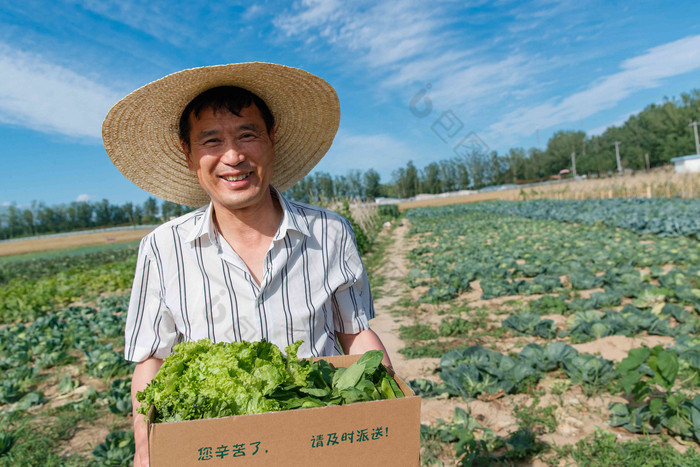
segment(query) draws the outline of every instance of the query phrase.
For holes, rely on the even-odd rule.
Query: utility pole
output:
[[[689,127],[693,127],[694,128],[694,132],[696,148],[696,153],[699,157],[700,155],[700,141],[698,135],[698,121],[694,121],[689,124]]]
[[[574,178],[577,176],[576,163],[576,153],[574,152],[571,153],[572,169],[573,176]]]
[[[617,141],[615,142],[614,143],[616,152],[616,156],[617,168],[618,174],[621,174],[622,172],[621,162],[619,150],[619,146],[622,142]]]

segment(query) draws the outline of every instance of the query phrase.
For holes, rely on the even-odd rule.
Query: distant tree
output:
[[[545,153],[545,158],[544,163],[546,168],[544,176],[555,175],[564,169],[571,169],[571,154],[574,152],[581,156],[586,136],[585,132],[581,131],[562,131],[557,132],[549,139]]]
[[[371,200],[381,196],[381,190],[380,186],[381,178],[380,174],[374,169],[369,169],[363,174],[363,178],[362,182],[365,198]]]
[[[354,193],[357,190],[354,190],[347,176],[341,175],[336,175],[333,180],[333,188],[334,198],[339,199],[350,197],[355,197]]]
[[[347,194],[344,196],[356,199],[365,199],[364,189],[362,181],[363,180],[363,176],[361,171],[357,169],[349,170],[346,177],[347,185]]]
[[[465,157],[473,188],[478,190],[488,185],[490,168],[489,163],[487,158],[488,156],[482,152],[478,151],[473,151]]]
[[[95,205],[95,214],[96,218],[95,221],[98,226],[106,226],[110,225],[111,221],[111,212],[110,205],[107,199],[103,199],[103,200]]]
[[[24,234],[32,235],[36,234],[36,229],[34,223],[34,214],[31,209],[27,208],[22,211],[22,229]]]
[[[442,192],[442,186],[440,178],[440,164],[433,162],[424,167],[421,172],[420,188],[420,192],[434,194]]]
[[[321,201],[326,201],[334,199],[335,194],[332,177],[328,173],[324,172],[318,172],[313,175],[313,180],[317,190],[317,199]]]
[[[152,224],[156,222],[159,216],[159,212],[157,200],[153,197],[149,197],[144,203],[143,208],[143,212],[141,218],[141,222],[144,224]]]
[[[496,151],[492,151],[490,155],[490,161],[488,173],[488,185],[501,185],[505,183],[506,179],[506,175],[508,171],[508,166],[505,158],[499,156]]]
[[[405,178],[405,188],[407,197],[414,197],[418,192],[419,184],[418,172],[411,159],[409,160],[406,167]]]
[[[521,148],[511,148],[505,157],[504,157],[508,167],[505,177],[507,182],[514,183],[519,180],[523,180],[527,178],[526,173],[526,168],[529,161],[525,149]]]
[[[440,174],[441,192],[448,192],[455,191],[459,185],[458,172],[457,174],[456,166],[453,160],[439,160]]]
[[[455,174],[457,182],[457,188],[461,190],[465,190],[469,188],[471,184],[471,180],[467,166],[466,160],[462,158],[457,158],[452,161],[454,166]]]

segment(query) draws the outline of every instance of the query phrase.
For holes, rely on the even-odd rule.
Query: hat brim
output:
[[[137,89],[114,105],[103,122],[102,135],[105,149],[111,160],[124,176],[141,188],[165,200],[192,207],[201,206],[209,202],[209,197],[199,184],[196,174],[189,170],[179,139],[179,119],[188,103],[204,91],[219,86],[237,86],[248,90],[259,96],[268,106],[275,119],[275,159],[271,182],[279,191],[285,191],[307,175],[326,153],[331,145],[338,128],[340,117],[339,101],[334,89],[324,80],[303,70],[276,64],[253,62],[187,69],[167,76]]]

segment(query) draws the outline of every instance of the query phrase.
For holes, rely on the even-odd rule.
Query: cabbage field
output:
[[[450,418],[431,420],[423,426],[423,462],[428,465],[441,463],[512,463],[604,465],[661,465],[652,459],[665,459],[663,465],[700,465],[700,408],[700,201],[675,199],[491,202],[412,210],[407,213],[411,228],[406,282],[412,291],[399,310],[404,315],[400,333],[407,345],[400,351],[406,358],[418,358],[433,370],[409,382],[418,394],[455,409]]]
[[[495,464],[522,465],[700,465],[700,244],[700,200],[656,199],[490,202],[410,210],[405,214],[406,236],[394,237],[398,248],[382,249],[380,240],[366,262],[381,264],[392,255],[400,255],[405,269],[393,268],[400,288],[376,271],[371,278],[379,302],[392,295],[396,333],[405,344],[394,357],[397,368],[407,368],[406,379],[424,399],[421,447],[423,465]],[[136,244],[0,258],[0,466],[31,465],[127,465],[133,454],[129,390],[132,365],[122,359],[124,320],[136,257]],[[398,235],[395,229],[383,232],[385,236]],[[376,313],[389,313],[379,306]]]
[[[0,370],[3,374],[0,390],[0,466],[87,465],[126,465],[133,457],[133,437],[131,427],[130,375],[134,367],[123,359],[123,334],[125,315],[136,256],[136,245],[115,247],[5,258],[0,263]]]

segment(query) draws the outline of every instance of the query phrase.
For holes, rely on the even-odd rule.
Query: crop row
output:
[[[14,279],[20,279],[26,281],[32,281],[59,273],[70,271],[75,273],[88,270],[101,265],[124,262],[136,257],[137,247],[131,244],[118,244],[104,248],[103,246],[85,250],[81,249],[67,252],[53,253],[44,253],[37,256],[24,259],[3,258],[0,262],[0,286]]]
[[[454,349],[442,356],[438,370],[442,381],[438,384],[428,380],[420,379],[409,382],[416,392],[427,397],[446,394],[452,397],[473,398],[483,394],[492,395],[520,393],[535,385],[548,372],[563,372],[573,384],[581,384],[587,393],[592,394],[606,388],[612,388],[612,392],[622,392],[632,400],[627,404],[615,403],[610,406],[610,425],[622,426],[634,433],[658,433],[662,426],[672,434],[700,441],[700,395],[689,395],[700,386],[700,339],[685,336],[669,349],[641,347],[630,351],[628,356],[615,366],[611,361],[588,354],[582,354],[564,342],[552,342],[545,347],[532,343],[527,345],[517,354],[507,355],[478,346]]]
[[[71,268],[52,274],[42,275],[33,279],[15,277],[0,286],[0,324],[32,321],[54,310],[76,302],[96,299],[100,294],[122,290],[128,290],[131,286],[136,259],[135,255],[129,255],[126,259],[114,262],[98,263]]]
[[[423,212],[411,213],[412,233],[425,239],[424,244],[412,250],[409,256],[413,266],[408,275],[410,286],[429,286],[422,300],[430,302],[447,301],[468,290],[474,280],[479,280],[484,299],[501,296],[539,294],[564,291],[561,279],[565,275],[572,290],[584,290],[604,287],[610,296],[596,295],[592,300],[576,302],[573,306],[583,309],[600,308],[608,300],[617,301],[622,297],[665,295],[692,304],[700,304],[700,278],[697,274],[700,262],[700,242],[683,237],[673,239],[651,236],[641,237],[629,231],[613,229],[598,225],[588,226],[496,215],[475,211],[463,211],[450,207]],[[670,264],[688,267],[667,272],[661,267]],[[638,268],[650,268],[647,273],[641,274]],[[432,211],[442,211],[442,216],[433,215]]]
[[[464,213],[475,211],[501,215],[512,215],[533,219],[550,220],[591,225],[598,223],[611,227],[617,227],[627,229],[639,234],[652,234],[672,237],[685,236],[700,239],[700,199],[660,198],[630,198],[624,199],[560,200],[543,199],[514,202],[504,201],[481,202],[450,207],[451,211]],[[439,216],[443,214],[436,210],[428,215]]]

